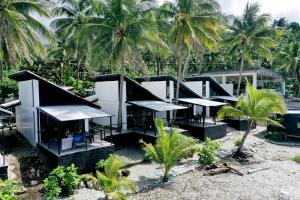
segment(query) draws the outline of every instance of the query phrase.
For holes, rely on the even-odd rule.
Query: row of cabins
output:
[[[53,166],[74,164],[78,166],[81,171],[90,171],[98,160],[102,159],[115,150],[115,145],[135,144],[141,138],[151,143],[157,136],[154,120],[158,116],[165,121],[167,131],[173,128],[167,127],[172,124],[176,126],[179,131],[188,133],[202,140],[208,137],[215,139],[225,136],[227,132],[227,124],[241,130],[245,128],[245,122],[241,119],[225,119],[228,121],[216,121],[216,113],[220,107],[227,104],[234,104],[238,99],[233,96],[213,78],[206,76],[189,77],[179,82],[180,86],[178,104],[174,104],[177,80],[174,76],[166,75],[140,78],[133,80],[125,76],[123,88],[122,117],[122,131],[116,131],[118,120],[119,88],[120,74],[114,74],[97,76],[93,78],[95,85],[95,95],[84,99],[61,87],[29,71],[21,71],[9,77],[19,83],[19,100],[15,109],[16,123],[18,131],[34,146],[38,147],[49,159]],[[176,119],[172,118],[176,111]]]

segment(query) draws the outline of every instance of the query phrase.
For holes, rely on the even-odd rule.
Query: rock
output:
[[[130,175],[130,171],[127,169],[122,169],[121,171],[121,175],[125,177],[128,177]]]
[[[80,181],[79,186],[79,188],[85,188],[85,184],[84,181]]]
[[[34,186],[38,184],[38,181],[34,180],[33,180],[31,181],[30,182],[31,186]]]
[[[290,193],[286,191],[283,190],[279,192],[279,200],[290,200],[291,198]]]
[[[86,184],[88,189],[93,189],[94,187],[94,185],[92,181],[88,181]]]

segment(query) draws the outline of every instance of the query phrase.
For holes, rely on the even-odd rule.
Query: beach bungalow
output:
[[[177,125],[181,128],[188,130],[191,134],[200,139],[203,140],[207,137],[214,139],[222,137],[226,135],[227,131],[227,125],[224,123],[216,121],[216,113],[219,107],[225,105],[225,103],[204,99],[201,94],[198,94],[194,91],[189,88],[184,82],[180,81],[179,97],[178,101],[180,106],[181,105],[189,108],[185,110],[178,111],[176,116],[175,123]],[[159,76],[154,76],[137,78],[136,80],[141,83],[141,85],[158,96],[159,97],[168,102],[174,102],[175,98],[177,80],[175,76],[169,75],[163,75]]]
[[[162,118],[167,126],[169,125],[172,119],[170,112],[176,110],[186,109],[186,107],[174,105],[175,104],[168,103],[140,85],[140,84],[126,76],[124,78],[122,108],[122,130],[118,133],[115,131],[116,136],[113,138],[117,138],[120,143],[122,134],[123,136],[127,133],[123,141],[126,141],[127,145],[133,139],[129,136],[143,137],[148,136],[154,139],[157,137],[156,129],[154,123],[155,118],[158,117]],[[92,78],[95,83],[95,90],[97,102],[101,103],[103,111],[107,112],[112,114],[112,126],[117,129],[118,119],[119,91],[120,74],[109,74],[107,75],[99,75]],[[105,119],[93,119],[93,122],[100,125],[107,125],[109,122]],[[114,140],[114,144],[118,142]]]
[[[285,82],[282,75],[279,73],[270,69],[259,67],[260,68],[250,69],[245,69],[242,74],[241,94],[244,90],[246,85],[245,78],[247,78],[254,87],[254,88],[259,89],[268,89],[273,90],[279,92],[284,95],[285,95],[286,91],[285,90]],[[201,75],[204,76],[208,76],[212,77],[217,80],[218,83],[231,95],[236,95],[236,93],[238,82],[240,71],[238,70],[220,70],[218,71],[207,71],[202,73]]]
[[[19,90],[19,95],[20,105],[16,105],[16,122],[17,130],[29,141],[31,145],[36,146],[47,155],[53,167],[60,165],[69,165],[73,163],[78,166],[80,171],[88,171],[92,170],[95,163],[104,158],[114,151],[114,145],[101,139],[103,132],[111,132],[110,126],[100,132],[95,132],[89,125],[91,120],[95,118],[106,118],[111,119],[111,114],[102,111],[100,106],[82,98],[43,78],[29,71],[21,71],[11,75],[10,78],[18,82]]]
[[[286,134],[287,137],[296,138],[300,139],[300,99],[298,98],[289,98],[285,100],[288,108],[287,112],[283,117],[283,124],[285,128],[284,130]]]
[[[213,77],[207,76],[189,76],[191,77],[186,77],[184,80],[184,84],[187,86],[196,93],[204,97],[204,98],[217,101],[227,103],[233,106],[235,105],[238,99],[237,97],[231,95],[229,91],[231,91],[233,86],[231,84],[230,88],[228,84],[227,85],[227,90],[214,79]],[[245,119],[237,119],[229,117],[226,117],[226,118],[222,120],[229,125],[228,126],[232,127],[240,131],[245,131],[247,127],[247,120]],[[209,116],[211,111],[207,107],[207,116]]]

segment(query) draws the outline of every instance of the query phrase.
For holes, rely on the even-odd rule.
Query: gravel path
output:
[[[207,176],[203,176],[203,171],[195,170],[191,172],[178,176],[175,181],[145,192],[132,195],[128,198],[133,200],[154,199],[184,199],[191,200],[195,199],[220,200],[238,200],[242,199],[257,200],[300,200],[300,165],[290,160],[291,157],[300,154],[300,147],[281,146],[269,143],[268,141],[264,140],[261,134],[250,135],[246,142],[246,147],[254,156],[249,163],[241,164],[234,162],[232,164],[246,175],[240,176],[230,173],[217,175],[211,177]],[[222,140],[222,145],[220,153],[220,157],[225,157],[235,149],[234,142],[239,135],[239,132],[232,132]],[[267,170],[259,171],[252,174],[247,174],[248,170],[264,168],[271,167]],[[259,127],[257,131],[263,130]]]

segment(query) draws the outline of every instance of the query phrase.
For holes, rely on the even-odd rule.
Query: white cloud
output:
[[[277,19],[281,17],[286,17],[287,20],[300,22],[300,0],[249,0],[250,3],[251,2],[258,2],[261,6],[261,12],[263,13],[267,13],[271,15],[273,19]],[[218,0],[219,4],[220,4],[223,11],[227,14],[241,15],[245,6],[248,1],[248,0]]]

